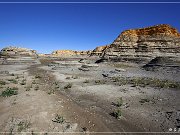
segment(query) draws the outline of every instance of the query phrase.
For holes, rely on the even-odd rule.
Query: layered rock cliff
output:
[[[175,54],[176,53],[180,53],[180,35],[178,31],[174,28],[169,25],[163,24],[159,25],[158,25],[150,27],[138,29],[127,30],[122,32],[107,49],[104,50],[105,57],[106,56],[111,56],[130,55],[142,55],[140,54],[149,55],[147,54],[160,55],[166,53],[171,53]]]
[[[105,50],[106,49],[110,46],[108,45],[104,45],[106,46],[102,46],[96,47],[91,53],[91,57],[92,55],[101,56],[102,54]]]

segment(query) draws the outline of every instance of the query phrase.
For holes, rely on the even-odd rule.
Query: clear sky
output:
[[[117,4],[119,3],[113,4],[92,3],[90,4],[85,3],[77,4],[73,4],[51,3],[47,4],[43,3],[22,4],[9,3],[11,4],[0,3],[0,49],[6,46],[10,45],[22,47],[31,48],[36,50],[40,53],[50,53],[54,50],[62,49],[85,50],[94,49],[95,47],[112,43],[115,38],[124,30],[128,29],[139,28],[159,24],[169,24],[180,30],[180,4],[161,4],[143,4],[145,3],[137,4]],[[38,0],[41,1],[48,1],[46,0]],[[158,0],[161,1],[168,1],[166,0]],[[101,1],[106,1],[104,0],[98,0]]]

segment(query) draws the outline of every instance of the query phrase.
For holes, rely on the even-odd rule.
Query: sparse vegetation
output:
[[[117,109],[113,111],[115,112],[111,113],[111,115],[117,119],[120,119],[122,116],[122,112],[120,108]]]
[[[107,82],[104,80],[95,80],[95,84],[105,84]]]
[[[64,86],[64,89],[68,89],[72,87],[72,83],[68,83],[68,84]]]
[[[167,80],[162,80],[154,78],[146,78],[144,77],[140,78],[142,77],[132,78],[118,77],[114,77],[111,79],[115,82],[119,82],[121,86],[122,85],[131,84],[134,86],[139,86],[143,87],[148,86],[154,87],[165,88],[180,88],[180,84],[179,82],[175,82]]]
[[[21,131],[25,130],[30,127],[30,122],[28,121],[22,121],[18,123],[18,126],[17,131],[19,132],[23,132]]]
[[[1,93],[1,96],[6,97],[12,96],[13,95],[17,95],[18,94],[18,90],[17,92],[18,88],[17,87],[9,88],[9,86],[6,90]]]
[[[117,101],[117,106],[120,107],[123,105],[123,100],[121,96]]]
[[[6,82],[2,80],[0,80],[0,85],[6,85]]]
[[[18,81],[15,79],[8,79],[8,81],[14,83],[14,84],[18,84]]]
[[[51,121],[58,123],[63,124],[65,121],[64,117],[58,114],[57,114],[54,120]]]

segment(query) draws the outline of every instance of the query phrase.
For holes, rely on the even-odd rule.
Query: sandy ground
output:
[[[152,78],[167,79],[171,81],[180,81],[179,72],[157,72],[147,71],[141,68],[139,65],[130,63],[130,66],[123,66],[120,72],[115,71],[116,67],[111,63],[101,63],[97,65],[94,64],[94,60],[89,60],[93,66],[87,69],[90,71],[83,71],[78,69],[84,64],[75,59],[65,60],[67,61],[53,61],[53,63],[47,63],[31,65],[0,65],[0,80],[7,83],[4,85],[0,85],[0,91],[1,93],[8,88],[18,87],[18,94],[7,97],[0,96],[0,131],[5,134],[10,133],[18,134],[20,133],[28,133],[32,134],[37,133],[52,133],[56,134],[60,133],[83,134],[102,134],[106,133],[115,134],[122,132],[125,134],[132,134],[132,132],[137,132],[137,134],[145,132],[169,132],[170,129],[179,128],[180,124],[180,90],[172,88],[160,88],[147,86],[143,87],[139,86],[134,86],[131,84],[121,85],[117,82],[112,81],[111,77],[147,77]],[[119,119],[115,118],[113,114],[116,110],[120,110],[121,114]],[[116,103],[122,97],[122,104],[119,108]],[[12,79],[16,80],[18,83],[13,83]],[[147,102],[141,102],[144,98]],[[71,87],[67,88],[68,84]]]

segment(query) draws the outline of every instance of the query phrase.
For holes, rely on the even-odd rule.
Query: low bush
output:
[[[17,87],[9,88],[9,86],[6,90],[1,93],[1,96],[5,97],[9,97],[13,95],[17,95],[18,94],[18,90],[17,92],[18,88]]]

